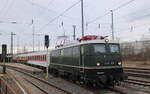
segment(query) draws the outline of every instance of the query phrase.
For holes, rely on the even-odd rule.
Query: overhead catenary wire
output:
[[[42,6],[36,3],[32,2],[29,0],[23,0],[29,3],[30,4],[43,9],[48,11],[51,12],[58,14],[59,14],[59,13],[53,10],[48,8],[48,6],[52,4],[55,0],[50,1],[48,5],[47,6],[47,7]],[[64,15],[62,16],[64,17],[72,20],[73,18],[74,20],[74,18]],[[41,15],[36,16],[39,17]],[[39,13],[42,14],[44,13]],[[75,20],[76,20],[77,19],[75,19]]]
[[[96,18],[92,20],[87,22],[87,24],[90,24],[100,19],[101,19],[107,15],[111,13],[109,12],[105,13],[104,15],[97,17]]]
[[[29,0],[23,0],[25,1],[32,5],[36,6],[43,9],[56,13],[57,13],[57,12],[46,7],[40,5],[36,3],[32,2]],[[51,2],[47,5],[49,6],[51,3]]]
[[[57,16],[50,20],[49,22],[39,29],[39,31],[40,31],[51,23],[53,22],[63,15],[68,11],[81,2],[79,1],[81,0],[78,1],[66,9],[61,13]]]
[[[16,1],[12,0],[11,0],[9,5],[8,6],[8,7],[3,15],[3,16],[7,17],[6,16],[8,13],[10,9],[14,3]]]
[[[48,4],[47,6],[49,7],[49,5],[50,5],[56,0],[51,0]]]
[[[112,9],[113,12],[118,10],[126,6],[136,0],[131,0],[121,5],[116,8]],[[111,11],[108,12],[101,16],[96,17],[96,18],[91,21],[88,22],[88,24],[90,24],[100,19],[101,19],[111,13],[109,12]]]
[[[126,6],[136,0],[131,0],[121,5],[114,9],[113,10],[113,11],[117,11],[117,10],[122,8]]]
[[[6,1],[6,5],[5,3],[1,9],[0,8],[0,13],[2,13],[2,12],[6,7],[8,4],[8,0],[4,0]]]

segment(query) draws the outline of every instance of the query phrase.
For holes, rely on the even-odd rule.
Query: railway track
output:
[[[35,76],[33,73],[33,72],[23,69],[15,67],[9,66],[7,66],[7,68],[12,69],[18,72],[20,72],[31,77],[36,79],[47,84],[52,86],[63,91],[64,92],[66,92],[66,94],[72,94],[72,92],[69,92],[65,90],[50,84],[49,82],[45,81],[45,80]],[[31,84],[40,90],[45,94],[48,94],[47,90],[45,90],[41,87],[38,85],[38,82],[34,82],[29,80],[30,79],[24,78],[27,82]],[[105,91],[111,92],[117,94],[129,94],[127,93],[122,92],[122,90],[114,88],[109,88]],[[99,89],[95,90],[97,89],[90,90],[92,89],[87,88],[86,89],[91,91],[95,94],[104,94],[100,92],[102,91]],[[81,85],[78,86],[83,87]]]
[[[20,72],[33,78],[39,80],[36,82],[30,81],[30,79],[24,78],[27,82],[31,84],[40,90],[45,94],[49,94],[47,90],[43,89],[44,88],[40,86],[39,83],[40,82],[42,82],[46,84],[56,88],[61,91],[66,93],[67,94],[72,94],[72,92],[70,92],[56,86],[52,85],[48,82],[43,79],[36,76],[32,72],[28,71],[27,72],[24,68],[23,70],[20,68],[13,67],[11,66],[6,66],[9,68],[14,70],[18,72]],[[111,92],[115,94],[132,94],[128,92],[133,92],[130,90],[127,89],[129,88],[125,88],[125,89],[122,87],[116,87],[114,88],[112,87],[107,90],[107,91]],[[146,85],[143,83],[147,83],[146,82],[139,80],[134,81],[134,79],[130,79],[124,82],[131,84],[129,83],[136,84],[146,86],[150,87],[148,86],[150,85]],[[102,91],[101,90],[89,90],[91,91],[95,94],[104,94],[100,92]]]
[[[125,66],[124,71],[129,75],[127,76],[136,77],[147,78],[145,79],[150,78],[150,69],[138,68],[133,68],[126,67]]]
[[[143,89],[146,88],[148,88],[149,90],[150,86],[150,78],[149,80],[150,76],[150,69],[138,68],[133,68],[125,67],[124,70],[128,75],[129,78],[127,78],[129,79],[123,82],[126,83],[132,86],[132,87],[137,86],[141,87],[141,85]],[[148,94],[150,94],[150,92],[148,89]]]
[[[132,79],[128,79],[127,81],[123,81],[130,84],[132,84],[141,85],[146,87],[150,87],[150,82],[140,80]]]
[[[25,80],[40,90],[45,94],[48,94],[48,91],[45,90],[36,84],[29,80],[25,78],[24,77]]]
[[[138,68],[133,68],[125,67],[125,69],[124,69],[127,74],[128,74],[129,78],[127,81],[124,81],[127,83],[140,85],[150,87],[150,80],[145,80],[149,78],[150,78],[150,69]]]
[[[61,94],[72,94],[72,93],[61,88],[49,83],[49,82],[34,75],[25,71],[18,68],[13,67],[9,66],[7,67],[10,69],[16,71],[30,77],[34,79],[36,79],[36,81],[31,80],[33,81],[30,80],[32,79],[24,78],[27,82],[31,84],[37,88],[41,91],[44,93],[42,94],[49,94],[49,90],[46,90],[49,88],[44,88],[43,86],[47,86],[48,87],[49,86],[55,88],[59,91],[61,91]],[[44,85],[42,86],[39,85],[42,84]]]
[[[128,67],[124,67],[125,71],[126,69],[137,70],[141,70],[146,71],[150,71],[150,69],[146,68],[138,68]]]

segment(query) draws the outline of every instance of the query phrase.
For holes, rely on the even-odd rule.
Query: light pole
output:
[[[114,19],[113,14],[113,10],[110,10],[111,14],[111,18],[112,26],[111,24],[112,34],[112,40],[114,40]]]
[[[11,53],[13,59],[13,36],[16,35],[15,33],[11,32]]]
[[[34,39],[35,33],[34,35],[35,31],[34,27],[35,29],[34,24],[34,20],[32,18],[32,30],[33,34],[32,32],[33,38],[33,52],[34,50]]]
[[[84,7],[83,2],[84,4],[83,0],[81,0],[81,17],[82,29],[82,38],[84,35]]]
[[[76,25],[73,25],[73,38],[75,41],[76,35]]]

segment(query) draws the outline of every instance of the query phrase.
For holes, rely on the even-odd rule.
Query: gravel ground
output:
[[[18,94],[24,94],[21,89],[16,82],[10,75],[6,74],[2,77],[0,78],[2,79],[8,84],[11,89],[12,87],[12,90],[16,92]]]
[[[79,86],[75,84],[68,81],[62,79],[58,77],[54,77],[51,75],[49,75],[49,79],[46,80],[48,81],[52,84],[58,86],[56,87],[60,87],[64,89],[64,90],[68,90],[68,91],[73,93],[74,94],[93,94],[93,92],[87,90],[82,87]],[[40,71],[42,70],[35,68],[21,64],[15,63],[7,63],[6,65],[17,67],[28,70],[33,71],[37,71],[35,72]],[[37,76],[44,78],[45,78],[45,74],[43,73],[41,74],[40,74]],[[17,76],[17,78],[21,78],[19,79],[23,81],[21,82],[26,82],[21,79],[23,79],[21,75],[21,77]],[[15,73],[14,75],[16,75]]]
[[[123,67],[127,67],[138,68],[143,68],[150,69],[150,61],[144,62],[146,61],[141,62],[143,61],[123,61]]]
[[[122,83],[122,86],[125,87],[126,87],[133,91],[136,91],[136,94],[150,94],[150,87],[146,87],[138,85],[132,84]]]
[[[33,78],[23,74],[22,73],[11,70],[11,74],[12,73],[16,76],[18,76],[16,78],[23,84],[25,89],[30,93],[28,94],[43,94],[43,92],[42,92],[36,87],[31,84],[24,79],[27,79],[31,81],[31,82],[37,85],[48,92],[48,94],[67,94],[65,93],[64,92],[53,87],[42,83],[43,82],[40,82],[37,80]]]
[[[22,74],[17,72],[13,70],[7,70],[10,72],[8,73],[12,73],[9,75],[13,75],[19,83],[20,83],[23,88],[27,93],[28,94],[45,94],[31,84],[26,81],[23,77],[24,77]],[[19,94],[19,93],[18,92],[18,94]]]
[[[54,77],[51,75],[48,76],[50,77],[46,80],[52,84],[58,86],[56,87],[60,87],[72,93],[73,94],[92,94],[94,93],[82,87],[80,87],[80,86],[65,80],[58,77]],[[39,76],[44,78],[45,74],[41,74],[43,75],[39,75]]]
[[[73,93],[74,94],[92,94],[95,92],[90,91],[92,90],[87,90],[87,89],[73,83],[69,81],[67,81],[59,77],[55,77],[51,75],[48,76],[50,77],[46,80],[48,81],[52,84],[62,88],[68,91]],[[130,91],[128,92],[132,91],[137,90],[135,94],[149,94],[147,93],[142,93],[145,92],[149,92],[150,90],[149,88],[140,86],[136,85],[138,86],[134,85],[124,84],[122,86],[131,88],[129,90],[125,89],[125,91]],[[120,93],[113,92],[107,89],[99,89],[98,92],[99,92],[98,94],[118,94]],[[45,74],[43,73],[41,74],[35,74],[38,76],[42,78],[45,78]],[[28,91],[32,92],[37,91],[39,91],[31,88],[28,88],[26,87]],[[34,68],[29,66],[28,67],[28,70],[34,70],[31,68]],[[25,66],[27,65],[25,65],[19,64],[19,66],[23,66],[19,68],[21,68]],[[31,84],[26,86],[30,87],[28,86],[33,87]],[[24,81],[25,84],[28,84],[26,83],[28,82]],[[35,93],[37,94],[43,94],[41,93]],[[39,83],[39,87],[41,84],[42,83]],[[47,86],[44,87],[43,85],[43,88],[46,88]],[[24,67],[26,68],[22,68],[25,69],[27,68],[27,67]],[[55,94],[56,93],[51,93],[51,94]],[[16,64],[15,68],[17,66]],[[19,78],[22,79],[24,78]],[[52,91],[54,90],[49,90]],[[34,93],[30,93],[33,94],[34,94]],[[132,93],[127,93],[130,94]],[[30,79],[32,79],[31,77]],[[55,90],[53,91],[55,92]],[[57,94],[59,94],[58,92]],[[96,94],[98,93],[95,93]]]
[[[23,64],[15,63],[6,63],[6,65],[7,65],[20,68],[23,69],[33,72],[43,72],[43,70],[29,66]],[[1,63],[0,63],[1,66],[3,64]]]

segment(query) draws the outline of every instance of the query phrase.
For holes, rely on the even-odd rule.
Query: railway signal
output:
[[[2,56],[4,65],[3,66],[3,74],[6,74],[6,70],[5,61],[7,53],[7,46],[8,45],[4,44],[2,46]]]
[[[49,46],[49,36],[47,35],[45,35],[45,47],[48,48]]]
[[[48,69],[49,65],[48,62],[49,64],[48,57],[48,53],[49,41],[49,36],[47,35],[45,35],[45,46],[47,49],[47,53],[46,57],[47,55],[46,59],[47,57],[47,61],[46,74],[46,80],[48,77],[49,72],[48,74],[49,67]]]

